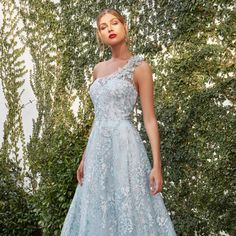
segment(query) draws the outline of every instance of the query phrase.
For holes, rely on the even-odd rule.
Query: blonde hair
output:
[[[109,13],[115,16],[123,25],[127,23],[126,22],[124,15],[123,17],[122,14],[118,11],[114,9],[110,8],[109,9],[105,9],[100,12],[96,19],[96,26],[97,24],[96,33],[96,40],[98,44],[99,50],[103,52],[101,53],[104,53],[105,47],[105,46],[100,37],[99,34],[100,29],[99,28],[100,19],[106,14]],[[127,37],[127,41],[125,42],[129,43],[130,41],[128,37],[128,32],[126,32]],[[125,30],[126,31],[126,27]]]

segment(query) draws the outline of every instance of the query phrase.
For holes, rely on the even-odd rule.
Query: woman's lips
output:
[[[113,34],[109,35],[109,38],[115,38],[116,36],[116,34]]]

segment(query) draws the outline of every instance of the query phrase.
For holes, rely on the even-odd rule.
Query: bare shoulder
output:
[[[135,67],[134,74],[135,79],[137,82],[141,82],[143,80],[147,80],[147,78],[151,78],[152,80],[152,68],[150,64],[150,63],[145,60],[143,60],[143,62],[142,60],[136,68]]]
[[[98,70],[99,70],[100,65],[101,67],[102,62],[99,62],[94,66],[92,74],[93,76],[93,81],[96,79]]]
[[[93,82],[97,77],[98,71],[105,65],[106,61],[103,61],[99,62],[95,65],[93,69],[93,74],[92,72],[93,76]]]

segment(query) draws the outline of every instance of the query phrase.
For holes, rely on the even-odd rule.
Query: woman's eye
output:
[[[99,29],[102,30],[103,30],[107,27],[105,26],[104,26]],[[118,22],[114,22],[111,24],[116,25],[118,24]]]

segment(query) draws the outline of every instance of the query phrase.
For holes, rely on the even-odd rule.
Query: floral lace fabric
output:
[[[154,196],[150,194],[149,183],[149,175],[151,170],[151,166],[143,143],[139,133],[133,124],[131,118],[138,94],[134,85],[133,78],[133,74],[135,67],[139,65],[144,59],[142,55],[133,55],[124,66],[113,73],[96,79],[89,88],[89,92],[94,106],[95,116],[92,128],[86,148],[84,167],[84,178],[82,186],[78,184],[73,198],[62,228],[61,236],[171,236],[176,235],[172,222],[164,203],[162,194],[158,193]]]

